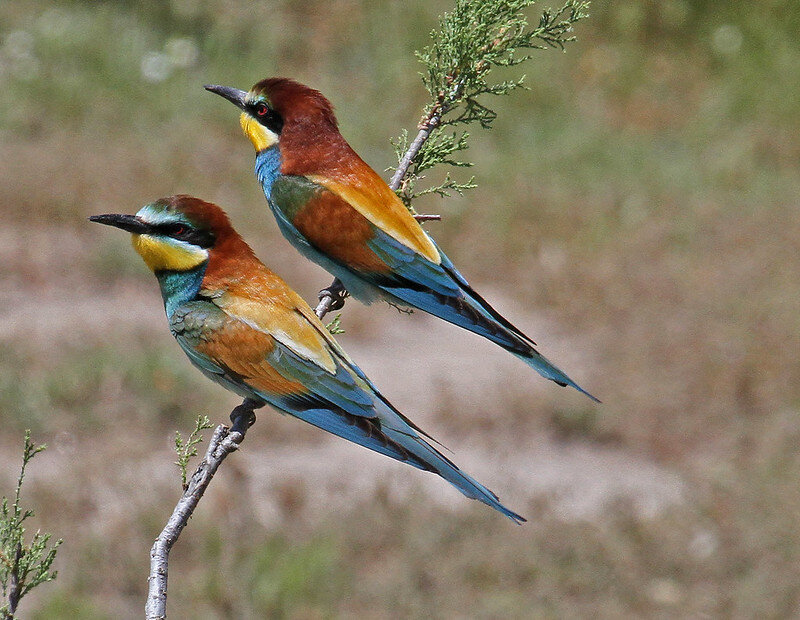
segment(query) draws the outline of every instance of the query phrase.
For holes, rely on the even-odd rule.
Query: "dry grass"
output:
[[[279,416],[262,413],[244,452],[230,460],[175,551],[170,602],[172,616],[213,618],[446,617],[790,617],[800,610],[799,367],[800,231],[797,164],[800,146],[798,11],[777,2],[728,9],[711,2],[599,2],[567,55],[543,52],[528,71],[532,91],[502,104],[496,131],[476,135],[472,155],[480,188],[464,199],[420,205],[446,218],[428,227],[469,279],[604,403],[600,408],[532,377],[512,358],[438,322],[350,304],[344,314],[344,345],[397,405],[454,450],[454,457],[532,519],[520,529],[424,476],[357,452]],[[168,444],[175,428],[187,429],[198,412],[222,422],[235,401],[191,369],[167,334],[157,289],[120,234],[90,228],[83,218],[95,212],[130,211],[159,196],[188,191],[223,204],[258,253],[310,300],[329,277],[304,262],[280,239],[251,175],[251,154],[231,112],[199,88],[210,80],[244,87],[271,72],[296,76],[328,92],[353,145],[379,170],[391,161],[385,138],[415,123],[421,95],[410,50],[421,45],[443,3],[278,2],[251,18],[252,3],[228,2],[194,10],[186,3],[44,3],[0,3],[0,204],[0,337],[1,489],[11,490],[22,428],[52,447],[32,465],[27,496],[41,526],[66,540],[58,558],[59,578],[24,602],[29,617],[137,618],[143,606],[148,550],[179,489]],[[194,42],[198,59],[159,82],[142,80],[141,61],[148,52],[169,50],[178,38]]]

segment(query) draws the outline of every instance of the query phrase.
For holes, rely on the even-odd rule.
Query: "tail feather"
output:
[[[454,486],[468,498],[479,500],[520,524],[526,519],[502,505],[495,494],[458,468],[455,464],[426,441],[402,414],[382,398],[376,402],[380,416],[373,418],[351,415],[344,411],[327,408],[302,408],[290,401],[282,402],[282,410],[315,426],[355,443],[425,471],[436,473]]]
[[[599,399],[584,389],[574,381],[570,377],[532,347],[529,352],[525,354],[517,353],[512,351],[513,354],[538,372],[542,376],[555,382],[563,387],[569,386],[575,389],[597,403],[602,403]]]
[[[536,343],[522,332],[498,312],[482,297],[475,291],[443,255],[442,268],[460,288],[459,295],[447,296],[425,289],[413,289],[409,287],[397,287],[385,290],[404,302],[489,339],[522,360],[544,377],[553,381],[562,386],[570,386],[596,402],[601,401],[581,387],[564,372],[537,351],[535,347]]]
[[[480,501],[500,512],[518,524],[526,522],[525,518],[509,509],[499,502],[497,495],[460,469],[452,462],[420,437],[410,437],[406,435],[402,435],[391,429],[386,428],[385,431],[388,436],[403,444],[406,449],[413,453],[436,473],[456,487],[466,497]]]
[[[495,310],[481,297],[470,288],[464,291],[465,298],[471,302],[473,306],[486,313],[486,320],[492,322],[493,320],[504,327],[511,334],[519,339],[519,344],[523,346],[523,350],[520,350],[520,346],[509,347],[498,341],[499,345],[513,354],[534,369],[542,376],[555,382],[563,387],[570,386],[599,404],[601,401],[580,386],[563,371],[536,350],[534,342]]]

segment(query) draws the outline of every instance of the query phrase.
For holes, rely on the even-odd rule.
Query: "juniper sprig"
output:
[[[203,441],[202,431],[213,427],[208,417],[204,415],[199,415],[195,422],[195,427],[188,437],[184,439],[180,432],[176,430],[174,446],[178,459],[175,463],[178,467],[180,471],[183,491],[188,488],[187,477],[187,469],[190,459],[197,455],[197,445]]]
[[[448,172],[441,183],[418,190],[417,185],[427,171],[437,166],[468,167],[473,164],[456,157],[468,148],[469,133],[462,127],[476,123],[483,129],[491,128],[497,114],[485,101],[492,96],[504,96],[524,86],[525,75],[496,82],[490,79],[491,70],[500,67],[514,67],[533,57],[528,51],[555,48],[564,50],[565,45],[576,38],[571,34],[574,24],[588,16],[589,1],[569,0],[558,10],[544,9],[536,26],[531,28],[523,11],[534,4],[534,0],[490,0],[483,2],[456,0],[454,9],[440,18],[438,29],[431,32],[432,43],[416,54],[423,67],[422,80],[431,98],[423,113],[416,138],[410,142],[407,130],[392,142],[399,161],[390,184],[413,213],[412,201],[420,196],[433,193],[448,197],[452,192],[460,194],[475,186],[473,177],[464,183],[454,180]]]
[[[17,481],[13,503],[9,506],[9,499],[4,496],[0,502],[0,585],[3,593],[4,603],[0,609],[0,615],[5,620],[12,620],[21,599],[34,588],[57,577],[57,571],[51,571],[61,539],[57,540],[50,546],[51,534],[36,531],[29,544],[25,542],[25,521],[36,514],[30,509],[23,509],[21,505],[21,491],[25,476],[27,465],[39,453],[46,449],[45,445],[35,445],[30,436],[30,430],[26,430],[24,441],[23,462]]]

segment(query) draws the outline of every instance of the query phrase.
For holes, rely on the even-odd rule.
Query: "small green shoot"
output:
[[[345,330],[341,326],[341,313],[338,313],[326,326],[326,327],[330,334],[335,335],[345,333]]]
[[[203,441],[202,431],[213,427],[208,417],[204,415],[198,415],[195,424],[195,428],[185,440],[179,431],[176,431],[175,438],[175,449],[178,459],[175,463],[179,468],[181,475],[182,487],[184,491],[188,488],[187,475],[187,469],[189,461],[197,455],[197,445]]]
[[[4,620],[12,620],[21,599],[34,588],[43,583],[54,580],[57,576],[57,571],[50,571],[62,539],[58,539],[49,549],[51,534],[38,531],[33,535],[30,544],[26,544],[24,538],[25,531],[24,522],[30,517],[34,516],[34,511],[30,509],[23,510],[21,506],[21,490],[27,465],[38,453],[46,449],[45,445],[36,446],[30,437],[30,430],[26,430],[24,439],[23,462],[17,482],[13,504],[9,506],[8,498],[4,496],[0,503],[0,585],[3,591],[4,603],[0,610],[0,614]]]

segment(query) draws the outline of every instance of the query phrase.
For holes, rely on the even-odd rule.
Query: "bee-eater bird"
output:
[[[568,385],[598,401],[536,350],[534,342],[495,310],[467,282],[382,178],[356,154],[341,134],[330,102],[318,91],[286,78],[269,78],[256,83],[249,92],[218,85],[204,86],[241,108],[240,123],[256,150],[255,172],[283,235],[304,255],[336,276],[353,296],[366,304],[381,298],[396,306],[418,308],[489,339],[524,361],[545,377],[563,386]]]
[[[282,279],[268,269],[236,232],[221,207],[190,196],[178,195],[146,205],[135,215],[110,214],[91,216],[90,220],[132,232],[133,245],[159,282],[170,330],[189,359],[206,376],[254,404],[253,409],[266,404],[341,437],[418,468],[438,474],[470,498],[477,499],[519,523],[526,520],[498,502],[497,496],[457,467],[424,438],[430,437],[392,406],[345,353],[312,310]]]

